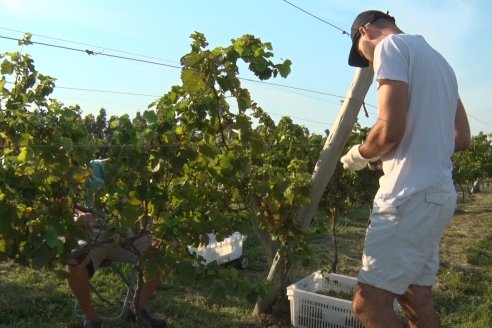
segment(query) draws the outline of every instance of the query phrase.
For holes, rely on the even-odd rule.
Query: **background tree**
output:
[[[492,176],[492,158],[491,151],[492,147],[490,138],[484,133],[481,132],[477,135],[472,137],[470,148],[465,152],[455,153],[452,158],[454,169],[454,179],[456,184],[460,186],[462,193],[462,197],[464,200],[466,194],[479,191],[480,182],[484,179]]]

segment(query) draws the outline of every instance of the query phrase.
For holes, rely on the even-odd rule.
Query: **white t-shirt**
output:
[[[394,151],[382,157],[384,174],[380,179],[380,187],[375,199],[376,203],[397,206],[414,193],[452,179],[452,166],[451,157],[454,151],[454,125],[455,115],[459,98],[457,82],[454,72],[445,59],[426,42],[422,36],[417,35],[396,34],[385,37],[376,47],[374,57],[374,71],[376,80],[386,79],[406,82],[409,87],[409,105],[404,136]]]

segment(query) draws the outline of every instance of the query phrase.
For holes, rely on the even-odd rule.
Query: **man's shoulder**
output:
[[[107,159],[94,159],[90,161],[90,165],[93,166],[95,165],[104,166],[107,161],[109,160]]]
[[[92,175],[88,180],[88,187],[93,189],[97,189],[104,185],[104,181],[106,174],[106,165],[107,159],[96,159],[90,161],[90,166],[92,171]]]
[[[401,33],[399,34],[393,34],[389,35],[384,39],[383,39],[382,43],[386,44],[390,44],[394,46],[399,47],[405,46],[409,48],[411,48],[415,46],[420,46],[427,45],[427,43],[425,39],[422,35],[414,35]]]
[[[105,174],[106,170],[106,165],[107,159],[96,159],[90,161],[90,165],[94,175],[98,177],[103,178]]]

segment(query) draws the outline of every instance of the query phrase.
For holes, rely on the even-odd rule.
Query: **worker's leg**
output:
[[[149,302],[152,296],[156,290],[160,287],[161,283],[161,274],[162,273],[158,272],[153,279],[148,281],[143,285],[139,300],[138,309],[143,309],[147,308]]]
[[[431,286],[424,286],[410,285],[404,295],[398,297],[398,301],[405,312],[411,328],[437,328],[440,326],[438,314],[435,310],[432,298]]]
[[[67,266],[67,270],[69,273],[68,284],[70,289],[74,295],[78,302],[84,314],[86,321],[98,320],[99,318],[95,309],[92,304],[90,292],[89,279],[88,267],[91,262],[89,256],[86,256],[83,261],[79,263],[74,259],[70,259]]]
[[[385,290],[368,285],[364,283],[358,283],[353,302],[353,311],[366,328],[398,328],[403,327],[393,308],[393,302],[395,298],[395,294]]]

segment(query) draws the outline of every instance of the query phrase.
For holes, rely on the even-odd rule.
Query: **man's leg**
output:
[[[95,320],[100,320],[95,309],[92,304],[90,292],[89,280],[89,276],[87,268],[90,262],[89,256],[86,256],[84,260],[79,263],[74,259],[70,259],[67,266],[67,270],[69,273],[68,283],[69,287],[77,300],[81,308],[84,313],[86,321],[89,322]]]
[[[146,309],[149,302],[151,298],[154,293],[160,286],[162,277],[166,277],[168,274],[167,272],[163,272],[159,270],[155,274],[153,279],[148,281],[143,285],[142,290],[140,296],[138,300],[138,306],[134,306],[140,310]],[[151,235],[145,235],[134,241],[133,247],[137,250],[139,254],[143,254],[148,251],[153,252],[158,251],[159,243],[154,241]],[[125,250],[122,252],[127,252],[127,254],[122,253],[118,255],[122,261],[128,260],[129,261],[135,263],[138,261],[138,256]]]
[[[393,302],[395,298],[395,294],[385,290],[363,283],[358,282],[353,302],[353,311],[366,328],[401,328],[403,327],[398,317],[393,309]]]
[[[152,296],[157,289],[161,284],[161,274],[162,273],[158,272],[155,277],[151,280],[148,281],[143,285],[139,300],[138,309],[142,310],[146,308]]]
[[[439,318],[437,313],[435,310],[432,295],[431,286],[423,286],[411,285],[406,291],[404,295],[398,296],[398,301],[406,314],[411,328],[436,328],[440,327]]]
[[[152,280],[148,281],[143,285],[141,293],[138,299],[138,306],[129,309],[128,315],[127,319],[131,321],[135,322],[139,319],[146,327],[159,328],[167,328],[166,321],[157,318],[152,315],[147,308],[147,306],[152,296],[157,289],[161,283],[161,272],[158,272]],[[139,310],[139,315],[134,311],[137,309]]]

